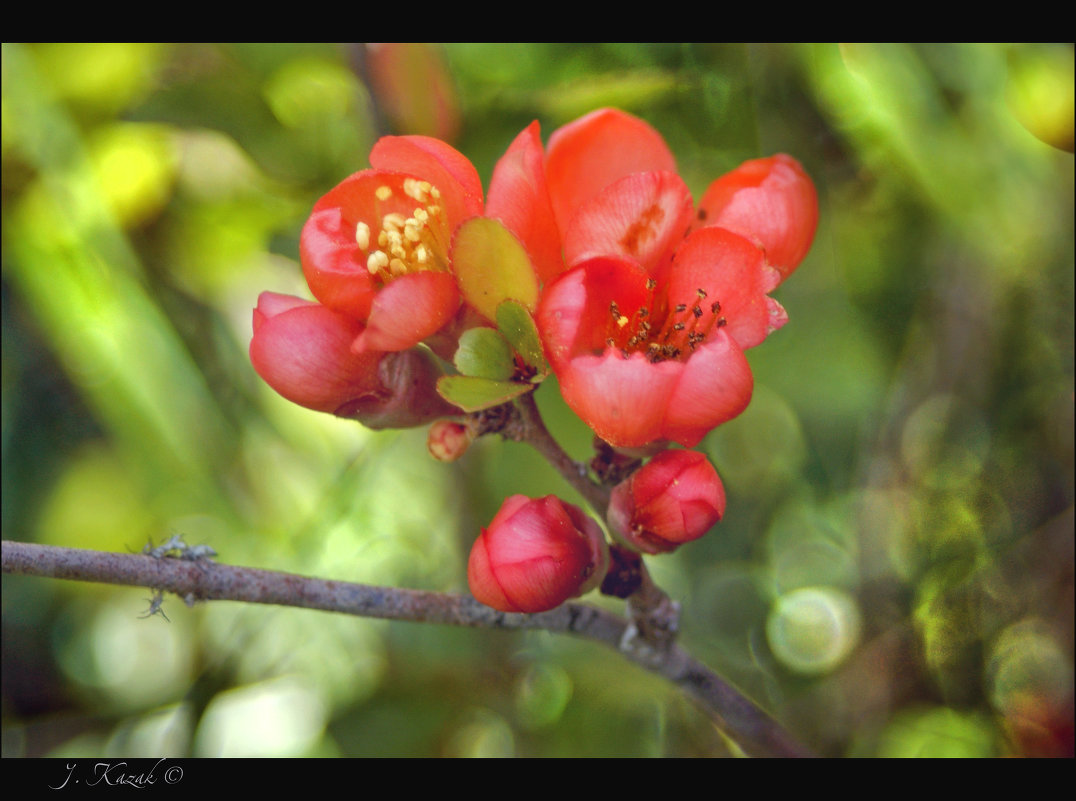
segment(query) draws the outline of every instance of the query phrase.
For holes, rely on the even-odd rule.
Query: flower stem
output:
[[[529,392],[516,399],[515,404],[519,414],[519,430],[513,434],[513,438],[528,443],[538,450],[572,487],[580,493],[594,512],[604,519],[610,501],[610,491],[594,482],[588,475],[586,464],[572,460],[552,436],[545,425],[535,401],[533,392]]]

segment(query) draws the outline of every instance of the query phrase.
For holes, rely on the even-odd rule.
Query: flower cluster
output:
[[[606,108],[558,130],[550,140],[547,159],[550,190],[570,270],[544,290],[537,321],[566,402],[606,441],[619,447],[639,447],[657,440],[671,440],[691,448],[711,429],[744,411],[750,399],[754,382],[743,351],[758,344],[788,320],[782,307],[767,295],[796,267],[810,246],[817,219],[817,201],[810,180],[796,161],[784,155],[747,163],[711,184],[697,210],[662,137],[643,121]]]
[[[621,546],[654,555],[702,536],[724,514],[725,494],[714,467],[698,452],[665,448],[671,441],[692,448],[713,428],[743,412],[750,400],[754,381],[744,353],[787,322],[786,312],[769,294],[794,271],[811,246],[819,211],[813,184],[797,161],[785,155],[750,161],[713,182],[696,205],[663,138],[649,124],[624,112],[602,108],[555,131],[543,149],[536,122],[521,132],[496,165],[486,199],[476,170],[462,154],[440,140],[420,136],[384,137],[373,147],[369,168],[349,177],[318,201],[301,235],[301,263],[315,302],[264,292],[255,308],[251,360],[262,379],[292,402],[378,427],[405,427],[435,421],[429,437],[430,452],[443,460],[457,459],[484,429],[468,414],[503,405],[530,392],[552,371],[568,406],[610,447],[654,456],[612,489],[606,514],[610,532]],[[476,599],[503,611],[534,612],[549,609],[600,584],[609,560],[603,533],[581,510],[552,496],[535,500],[510,497],[472,549],[467,577]]]

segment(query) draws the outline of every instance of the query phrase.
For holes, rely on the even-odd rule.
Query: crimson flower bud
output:
[[[699,538],[723,517],[726,501],[724,489],[715,469],[701,453],[688,450],[665,450],[613,489],[608,515],[609,526],[629,544],[641,551],[652,554],[671,551],[682,544]]]
[[[505,500],[488,528],[482,530],[471,551],[468,567],[468,583],[476,600],[501,611],[535,613],[555,608],[568,599],[581,595],[601,584],[610,559],[601,528],[580,509],[551,495],[536,500],[516,495]]]

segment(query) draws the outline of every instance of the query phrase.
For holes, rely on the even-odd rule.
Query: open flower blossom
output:
[[[399,428],[419,425],[456,412],[436,393],[436,380],[441,372],[426,353],[415,349],[399,353],[354,352],[351,345],[363,331],[362,323],[319,304],[291,296],[263,292],[253,313],[254,335],[250,345],[250,358],[258,374],[276,391],[289,400],[307,408],[357,420],[372,428]]]
[[[671,551],[684,543],[700,538],[723,517],[726,503],[724,488],[716,471],[703,454],[687,450],[664,450],[613,489],[608,514],[609,525],[616,534],[639,550],[651,554]]]
[[[350,176],[318,201],[302,232],[300,247],[304,275],[313,294],[323,305],[361,321],[366,325],[354,344],[357,351],[398,351],[408,349],[437,333],[455,316],[462,300],[453,267],[453,239],[461,224],[485,212],[480,178],[469,160],[444,142],[423,135],[380,138],[370,154],[371,168]],[[536,262],[546,270],[559,270],[560,246],[545,187],[538,126],[536,122],[521,133],[498,164],[490,187],[488,215],[502,220]]]
[[[475,598],[488,606],[502,611],[533,613],[549,610],[600,585],[609,565],[608,547],[598,524],[577,507],[552,495],[537,499],[516,495],[506,499],[487,529],[482,530],[471,551],[468,566],[468,583]]]
[[[258,373],[282,395],[305,407],[358,419],[373,427],[406,427],[460,412],[431,391],[440,372],[427,351],[415,349],[422,342],[445,360],[451,360],[463,330],[490,322],[498,302],[479,303],[502,263],[496,257],[506,253],[516,256],[517,273],[497,290],[534,304],[539,275],[555,275],[563,269],[560,240],[545,184],[543,151],[537,122],[522,130],[496,165],[486,205],[477,171],[464,156],[442,141],[422,136],[384,137],[376,143],[370,155],[371,168],[351,175],[317,202],[303,230],[300,243],[301,267],[317,303],[264,292],[254,313],[254,336],[249,353]],[[467,281],[454,269],[466,261]],[[468,223],[479,223],[458,236]]]
[[[768,295],[798,264],[810,246],[817,219],[817,200],[809,178],[796,161],[784,155],[747,164],[712,184],[697,212],[664,139],[645,122],[619,111],[603,108],[560,129],[550,138],[545,167],[552,205],[563,240],[568,270],[545,287],[536,319],[566,402],[601,438],[618,447],[633,448],[668,439],[691,448],[714,427],[738,415],[749,404],[754,380],[743,352],[788,321],[783,307]]]
[[[372,168],[350,176],[318,201],[301,234],[300,252],[305,278],[316,299],[326,306],[366,324],[356,341],[356,351],[406,351],[437,331],[455,315],[461,300],[449,264],[453,231],[464,219],[483,213],[482,185],[472,164],[449,145],[426,136],[384,137],[374,145],[370,158]]]

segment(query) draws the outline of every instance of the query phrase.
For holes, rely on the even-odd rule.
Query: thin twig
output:
[[[677,645],[664,649],[652,649],[641,639],[624,638],[629,622],[616,615],[588,605],[568,603],[548,612],[530,615],[498,612],[466,596],[331,581],[272,571],[230,566],[207,561],[152,557],[144,554],[123,554],[6,541],[2,543],[2,572],[7,573],[146,587],[175,593],[190,603],[196,600],[233,600],[322,610],[376,618],[498,629],[535,629],[571,634],[606,644],[637,664],[668,679],[688,693],[748,755],[796,757],[812,755],[757,706]]]
[[[586,465],[575,461],[566,453],[552,436],[546,427],[535,402],[534,393],[530,392],[519,397],[515,402],[523,429],[519,438],[534,447],[565,479],[575,489],[584,497],[595,513],[604,518],[608,509],[610,490],[597,484],[588,476]]]

